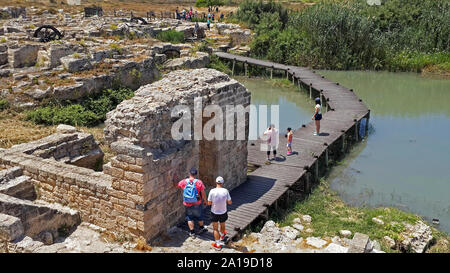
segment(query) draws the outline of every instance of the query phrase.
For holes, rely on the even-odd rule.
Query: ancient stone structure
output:
[[[227,182],[227,188],[231,189],[245,181],[247,166],[246,140],[199,141],[173,140],[171,136],[171,128],[175,121],[171,116],[171,109],[180,104],[187,105],[193,114],[194,98],[203,97],[203,106],[214,103],[225,109],[225,106],[239,104],[245,106],[250,103],[250,93],[241,85],[224,74],[210,69],[199,69],[190,71],[176,71],[169,74],[161,81],[140,88],[136,93],[135,97],[119,105],[116,110],[108,114],[105,131],[106,138],[118,156],[111,160],[111,165],[104,171],[113,177],[113,188],[132,194],[137,194],[142,202],[143,208],[143,231],[146,238],[152,238],[181,219],[184,211],[180,197],[174,183],[185,177],[191,167],[199,168],[200,178],[209,186],[213,186],[215,177],[219,175],[223,176]],[[248,114],[245,125],[248,132]]]
[[[14,194],[26,190],[31,181],[38,189],[39,200],[63,204],[79,211],[81,219],[112,231],[143,236],[147,239],[153,239],[183,218],[184,214],[181,193],[176,187],[176,182],[184,178],[191,167],[199,168],[199,175],[208,187],[214,186],[215,177],[219,175],[224,177],[228,188],[232,189],[245,181],[247,172],[247,139],[241,140],[173,140],[171,136],[171,127],[180,117],[173,118],[170,111],[179,104],[186,105],[193,113],[194,107],[194,98],[201,97],[204,106],[212,104],[217,105],[225,112],[227,105],[238,105],[247,106],[250,102],[250,93],[240,84],[223,73],[210,69],[198,69],[189,71],[182,70],[169,73],[165,78],[155,83],[141,87],[132,99],[122,102],[116,109],[108,114],[105,131],[106,138],[116,155],[109,163],[103,166],[103,172],[98,172],[84,167],[95,167],[103,155],[91,135],[78,132],[71,126],[59,126],[56,134],[34,142],[14,146],[9,149],[0,149],[0,169],[5,169],[2,180],[7,181],[17,180],[15,184],[24,184],[16,190],[5,190],[4,193]],[[0,194],[0,201],[11,206],[20,206],[32,209],[38,204],[15,197],[25,198],[23,193],[14,196],[8,196]],[[0,212],[22,219],[25,231],[34,229],[35,221],[29,222],[23,213],[14,214],[8,209]],[[244,128],[239,128],[236,123],[237,115],[230,114],[235,123],[234,131],[235,135],[239,129],[248,132],[248,114],[244,115]],[[48,219],[57,226],[64,222],[58,218]],[[16,227],[16,220],[9,217],[7,222]],[[29,236],[37,236],[44,230],[38,229],[39,233],[33,231]],[[210,118],[202,118],[203,125]],[[10,240],[15,233],[9,231]],[[27,179],[17,179],[24,175]]]

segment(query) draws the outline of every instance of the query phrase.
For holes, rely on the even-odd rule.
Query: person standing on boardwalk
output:
[[[232,201],[228,190],[223,187],[224,180],[220,175],[216,179],[216,188],[212,189],[209,193],[208,198],[208,205],[211,205],[211,221],[213,226],[215,242],[211,246],[217,250],[221,250],[224,243],[223,242],[227,233],[225,227],[225,223],[228,218],[227,209],[227,204],[231,206]],[[220,230],[218,229],[220,224]]]
[[[315,108],[315,112],[313,116],[312,115],[312,120],[315,120],[316,130],[316,131],[314,134],[314,136],[319,136],[320,134],[320,122],[322,118],[322,114],[321,109],[322,109],[321,102],[320,98],[316,98],[315,101],[316,105]]]
[[[291,155],[292,153],[292,148],[293,134],[292,130],[289,126],[287,129],[287,135],[286,133],[287,141],[287,155]]]
[[[208,230],[204,227],[203,218],[203,212],[202,199],[203,201],[203,205],[206,205],[206,198],[205,187],[202,181],[194,177],[198,174],[196,168],[192,168],[189,173],[189,177],[180,181],[177,186],[183,189],[183,203],[185,207],[186,211],[186,219],[190,232],[191,237],[195,236],[195,230],[194,232],[195,225],[194,221],[197,221],[199,225],[198,235]]]
[[[277,151],[276,151],[278,144],[278,130],[276,129],[274,124],[271,124],[269,128],[264,132],[264,135],[268,138],[267,141],[267,160],[270,161],[270,152],[272,149],[273,153],[273,157],[272,160],[275,160]]]
[[[208,30],[210,30],[211,19],[209,18],[208,17],[207,24]]]

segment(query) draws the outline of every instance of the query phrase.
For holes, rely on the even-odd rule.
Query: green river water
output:
[[[371,110],[371,114],[368,138],[354,147],[341,164],[333,168],[329,176],[332,188],[350,205],[375,207],[382,206],[392,206],[420,215],[430,222],[437,217],[440,221],[439,229],[450,233],[450,80],[425,78],[415,73],[368,72],[354,71],[320,71],[320,73],[329,79],[354,90]],[[284,132],[287,127],[299,128],[302,124],[310,121],[314,106],[305,92],[300,92],[294,88],[283,88],[273,87],[268,81],[238,77],[237,80],[244,84],[252,93],[252,104],[280,104],[280,131]],[[256,117],[251,117],[250,126],[256,122]],[[326,128],[321,129],[326,133]]]

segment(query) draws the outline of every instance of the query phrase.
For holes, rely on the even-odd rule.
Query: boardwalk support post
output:
[[[246,61],[244,64],[245,72],[245,76],[247,76],[248,70],[247,72],[248,68],[248,65]]]
[[[342,144],[341,148],[341,152],[344,153],[345,153],[345,134],[346,133],[342,134],[341,139],[341,146]]]
[[[368,113],[366,119],[365,134],[366,139],[368,136],[369,119],[370,117],[370,110],[368,110]]]
[[[323,105],[323,100],[324,102],[323,95],[323,89],[320,89],[320,97],[321,105]]]
[[[295,72],[294,72],[292,77],[292,81],[295,86]]]
[[[270,77],[272,80],[273,76],[273,65],[270,69]]]
[[[328,147],[325,151],[325,164],[328,169],[329,163],[329,153],[328,149],[329,151]]]
[[[305,194],[309,194],[310,192],[310,182],[311,184],[310,179],[311,173],[309,172],[308,171],[305,175],[305,184],[304,186]]]
[[[358,122],[356,119],[355,124],[355,141],[358,141],[359,137],[358,136]]]
[[[233,60],[232,71],[232,76],[234,76],[234,71],[235,67],[236,59]]]
[[[312,83],[310,83],[309,88],[309,96],[311,100],[312,98]]]
[[[290,203],[290,191],[291,191],[287,185],[287,189],[288,188],[286,192],[285,207],[288,208]]]
[[[317,159],[314,164],[315,164],[314,168],[315,176],[315,182],[318,182],[319,180],[319,163],[318,165],[319,161],[318,163],[319,160]]]

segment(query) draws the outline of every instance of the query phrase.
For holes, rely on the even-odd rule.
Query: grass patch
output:
[[[271,85],[275,87],[286,88],[292,87],[293,85],[292,81],[289,80],[284,78],[272,78],[274,79],[269,79],[267,80]]]
[[[392,57],[389,62],[392,69],[396,69],[405,71],[409,71],[420,72],[424,69],[428,67],[435,67],[436,70],[446,71],[450,71],[450,52],[423,53],[404,50]]]
[[[220,71],[229,75],[231,75],[232,72],[226,63],[222,62],[216,55],[212,54],[211,56],[210,54],[210,62],[208,66],[208,68],[216,69],[216,70]]]
[[[166,30],[168,31],[163,31],[157,34],[156,37],[159,40],[165,42],[175,43],[175,44],[184,42],[184,33],[173,30]]]
[[[312,193],[306,200],[296,203],[291,210],[284,213],[279,213],[272,218],[281,226],[292,225],[293,219],[302,215],[311,215],[313,220],[310,226],[313,230],[312,234],[301,233],[303,237],[316,236],[323,237],[327,237],[339,236],[339,230],[349,230],[353,233],[358,232],[367,234],[371,240],[375,240],[379,242],[383,251],[390,252],[397,252],[388,247],[383,240],[383,236],[388,236],[397,241],[402,239],[400,234],[405,228],[403,222],[413,224],[422,219],[418,216],[395,208],[365,208],[351,207],[345,204],[334,191],[331,190],[328,182],[322,180],[318,187],[315,188]],[[445,242],[450,237],[443,233],[433,229],[433,233],[436,239],[440,243],[431,247],[430,252],[449,252],[448,246]],[[378,225],[372,222],[372,217],[376,217],[384,221],[385,225]]]
[[[106,113],[116,108],[115,107],[124,100],[131,98],[134,94],[132,90],[124,88],[119,89],[107,89],[98,94],[89,97],[80,103],[72,102],[68,102],[63,105],[52,104],[30,111],[26,113],[26,120],[29,120],[36,124],[52,125],[65,124],[76,126],[82,126],[93,127],[103,122],[106,118]]]

